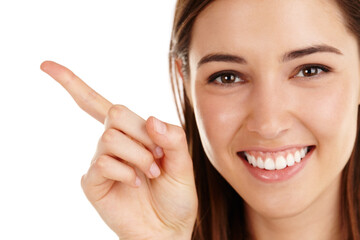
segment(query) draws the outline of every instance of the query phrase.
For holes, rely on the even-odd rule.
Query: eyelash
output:
[[[242,78],[242,74],[236,71],[229,70],[225,70],[212,74],[208,79],[208,83],[212,83],[224,86],[230,86],[236,84],[242,84],[246,82],[247,81]],[[295,74],[293,74],[291,78],[311,78],[318,77],[319,74],[327,73],[333,70],[329,67],[319,64],[307,64],[301,66],[296,69]],[[224,83],[222,79],[217,79],[219,78],[227,76],[225,75],[230,75],[236,79],[232,82],[226,83]],[[316,69],[314,75],[309,76],[305,76],[303,71],[307,70],[309,69]],[[301,73],[302,71],[302,76],[296,76]],[[312,71],[310,70],[310,74],[312,74]]]
[[[226,70],[212,74],[208,79],[208,83],[212,83],[225,86],[229,86],[234,84],[243,83],[246,81],[240,78],[242,74],[236,71]],[[227,75],[230,75],[235,76],[235,79],[238,79],[233,82],[229,83],[225,83],[220,79],[218,82],[217,79],[225,76]],[[240,81],[236,82],[238,80]]]
[[[296,74],[291,77],[295,78],[311,78],[316,77],[320,74],[327,73],[331,71],[331,68],[320,64],[305,64],[307,65],[303,65],[298,68],[297,67]],[[304,76],[304,73],[303,76],[296,76],[300,73],[307,69],[316,69],[316,71],[315,75],[309,76]],[[320,69],[320,73],[319,71]]]

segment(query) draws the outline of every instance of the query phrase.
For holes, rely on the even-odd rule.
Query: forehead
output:
[[[350,35],[347,30],[341,15],[340,10],[334,2],[330,0],[322,1],[324,0],[217,0],[212,3],[200,13],[195,22],[192,32],[192,36],[190,48],[190,54],[204,55],[210,52],[233,52],[240,49],[242,55],[247,52],[260,54],[265,52],[270,55],[273,53],[277,55],[289,50],[310,45],[319,44],[341,45],[346,44],[346,36]]]

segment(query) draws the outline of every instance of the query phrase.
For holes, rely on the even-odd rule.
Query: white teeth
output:
[[[251,156],[250,158],[250,162],[255,168],[257,166],[257,162],[255,157],[253,156]]]
[[[299,151],[296,151],[294,155],[295,161],[295,162],[299,163],[301,159],[301,156]]]
[[[257,164],[258,168],[263,169],[264,169],[264,163],[262,159],[260,158],[262,157],[258,157],[257,160]]]
[[[287,162],[287,166],[293,166],[295,162],[293,154],[289,153],[286,159]]]
[[[305,150],[303,147],[300,151],[300,155],[302,159],[305,155]]]
[[[285,158],[282,156],[280,156],[276,158],[276,168],[277,170],[284,169],[287,165]]]
[[[250,155],[246,152],[244,152],[245,155],[248,161],[249,161]]]
[[[257,161],[255,157],[250,155],[249,154],[245,152],[246,157],[249,163],[250,164],[254,166],[255,168],[257,165]]]
[[[257,167],[261,169],[272,170],[280,170],[285,168],[288,166],[292,166],[296,163],[300,163],[301,159],[305,157],[308,152],[308,147],[306,147],[299,150],[295,151],[295,153],[288,153],[286,157],[281,155],[281,156],[276,157],[275,161],[272,157],[268,156],[265,161],[259,156],[256,158],[255,156],[248,154],[250,153],[244,152],[244,153],[250,165]]]
[[[269,158],[268,158],[265,160],[264,167],[266,170],[275,170],[275,164],[273,159]]]

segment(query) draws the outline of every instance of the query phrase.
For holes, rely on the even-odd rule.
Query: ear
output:
[[[185,96],[183,97],[188,98],[188,99],[192,107],[193,107],[191,95],[191,91],[190,82],[189,76],[188,75],[186,80],[185,77],[185,75],[183,71],[183,62],[181,59],[177,58],[175,61],[176,69],[176,73],[177,77],[180,80],[185,91]]]

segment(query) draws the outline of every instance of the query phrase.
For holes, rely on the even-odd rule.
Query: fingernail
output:
[[[156,163],[154,162],[151,166],[149,172],[150,170],[150,174],[155,178],[159,176],[160,174],[160,170]]]
[[[136,177],[135,184],[138,188],[141,184],[141,181],[139,177]]]
[[[166,130],[166,125],[162,122],[156,118],[154,116],[153,120],[154,118],[154,130],[160,134],[165,134]]]
[[[163,157],[164,153],[162,148],[158,146],[155,148],[155,154],[157,158],[159,158]]]

